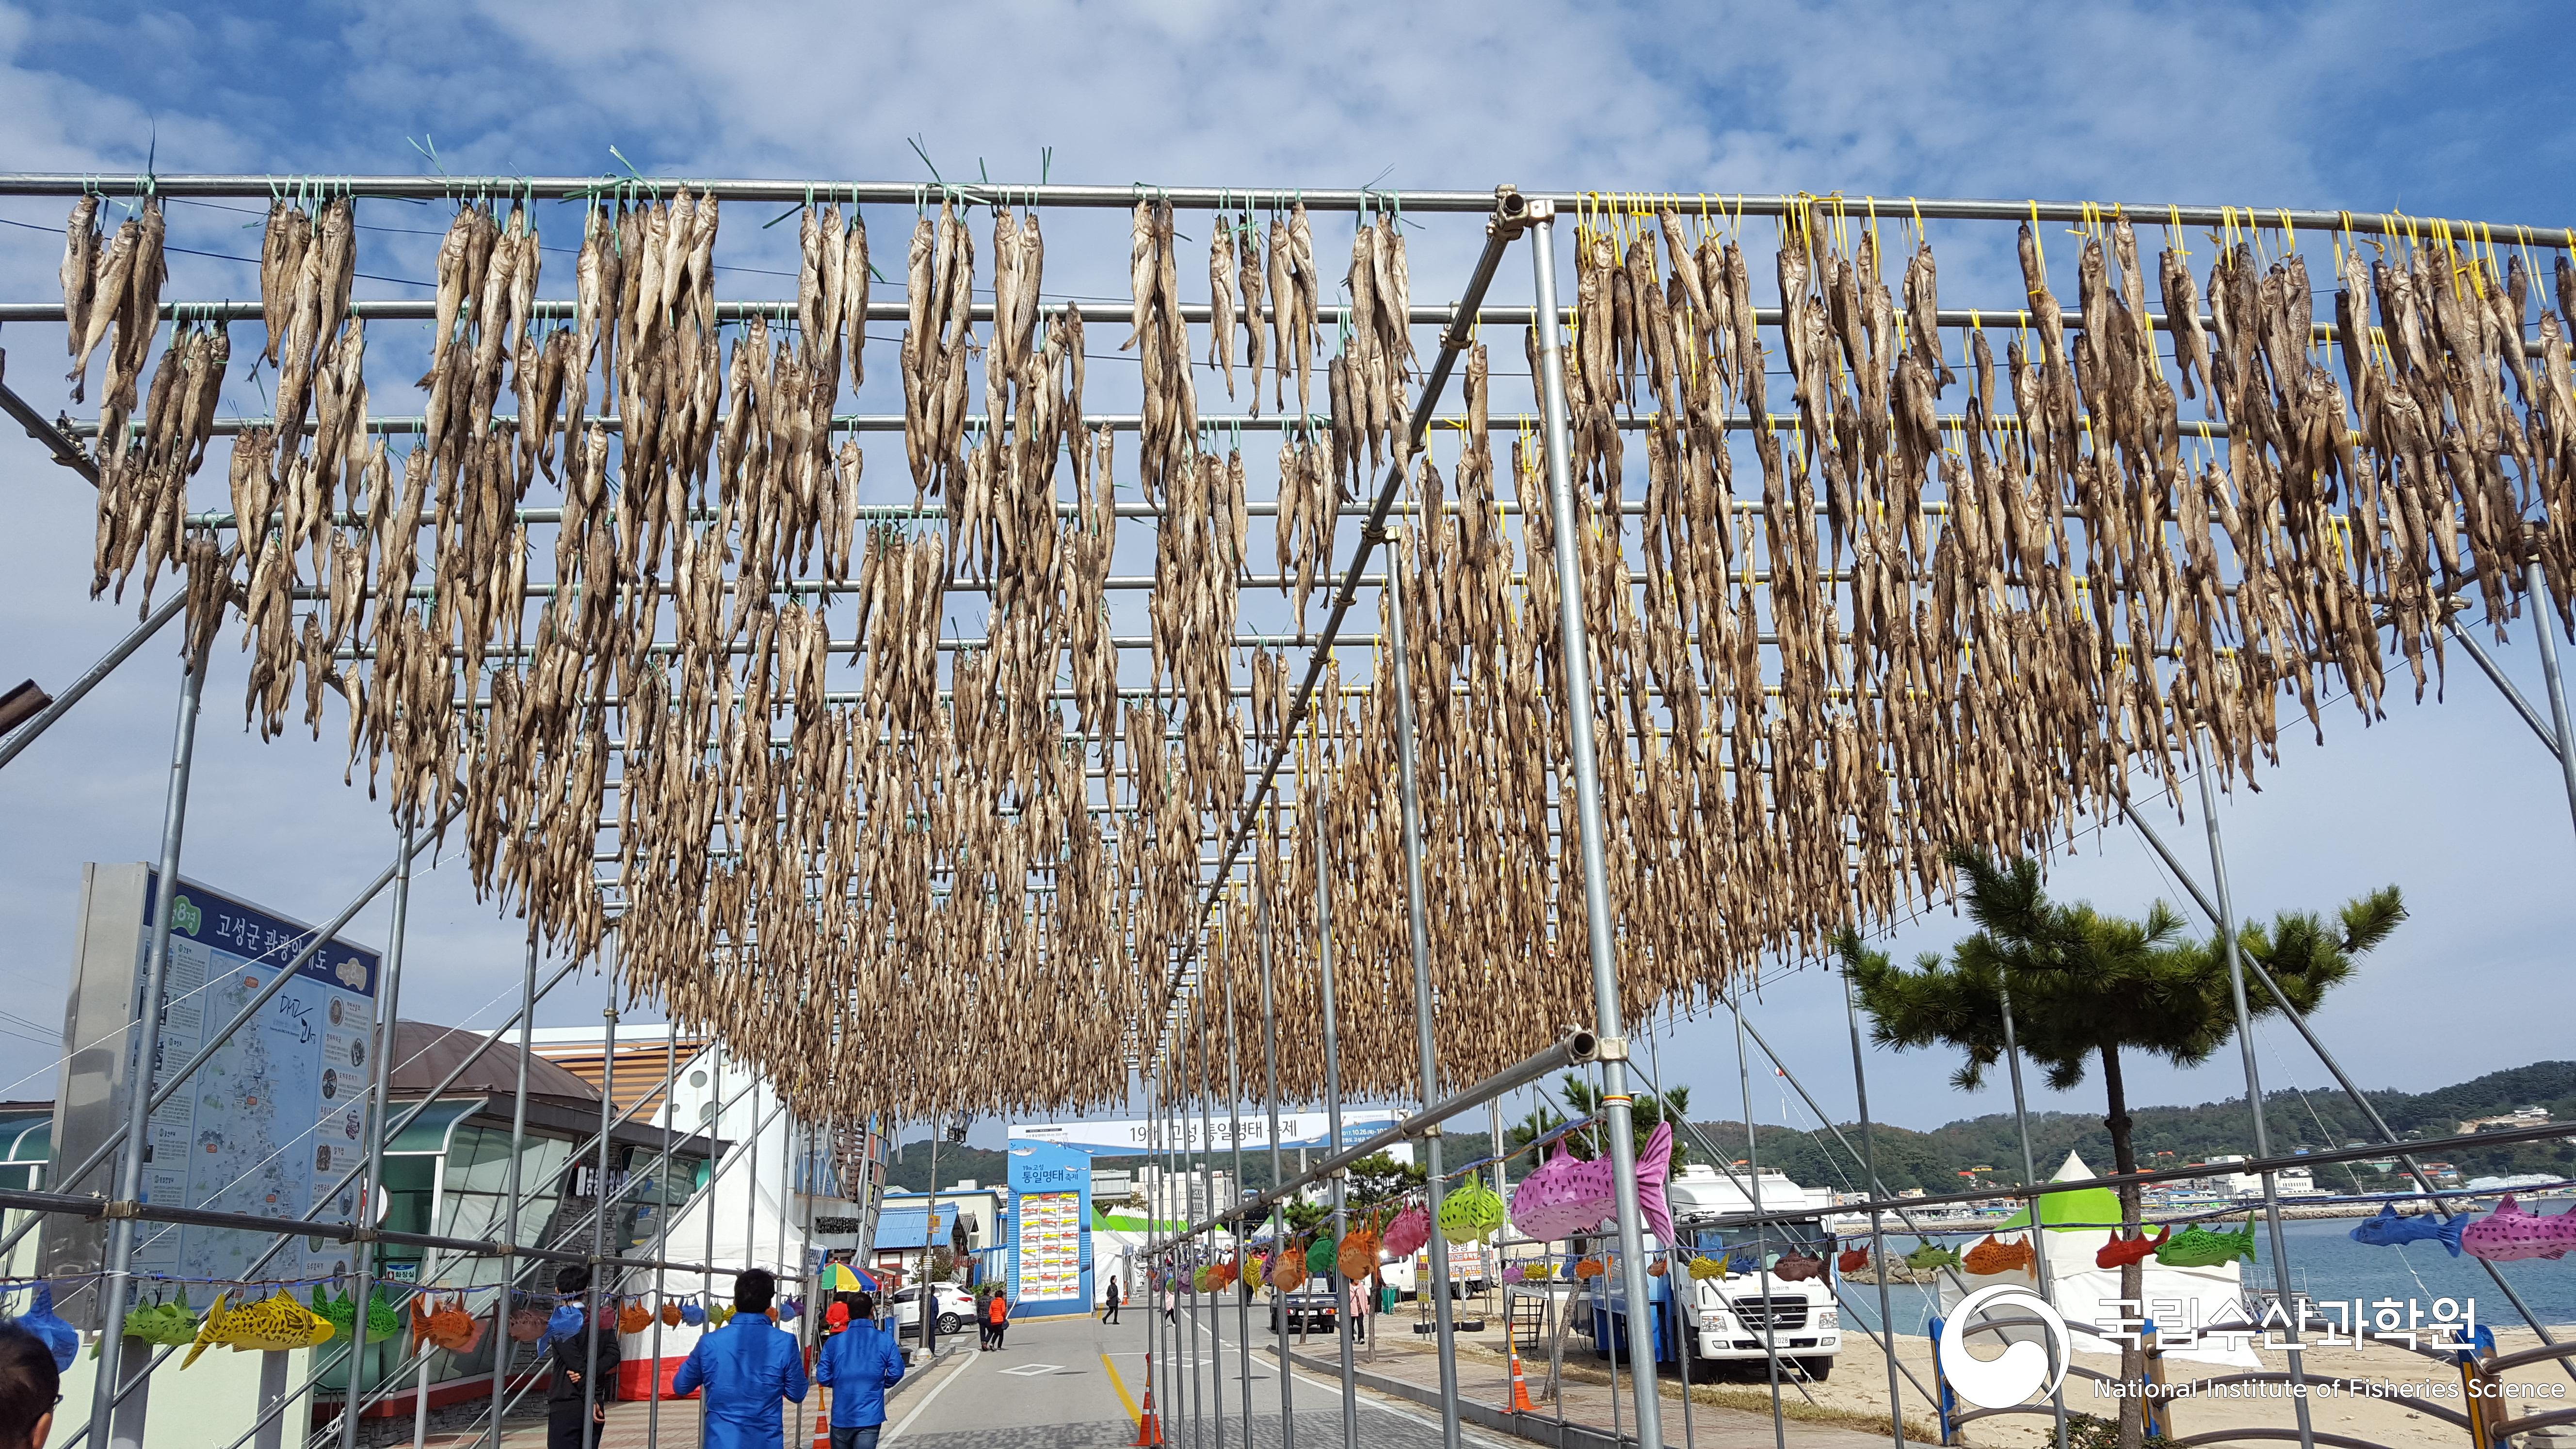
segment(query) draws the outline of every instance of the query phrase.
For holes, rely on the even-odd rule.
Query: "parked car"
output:
[[[1299,1329],[1330,1331],[1336,1326],[1339,1305],[1336,1293],[1327,1288],[1303,1290],[1286,1295],[1284,1304],[1278,1295],[1273,1295],[1271,1328],[1274,1333]]]
[[[975,1321],[975,1302],[971,1293],[953,1284],[927,1285],[936,1291],[935,1331],[944,1337],[956,1334]],[[900,1336],[919,1337],[920,1298],[925,1290],[923,1284],[898,1290],[888,1298],[888,1318]]]

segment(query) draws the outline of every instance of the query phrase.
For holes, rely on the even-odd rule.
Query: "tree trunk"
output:
[[[2108,1111],[2105,1121],[2112,1145],[2116,1189],[2120,1203],[2123,1236],[2142,1232],[2142,1208],[2132,1136],[2133,1121],[2128,1112],[2117,1046],[2106,1043],[2100,1049]],[[2143,1347],[2134,1337],[2121,1346],[2121,1376],[2132,1388],[2121,1398],[2118,1425],[2118,1449],[2141,1449],[2144,1436],[2144,1401],[2137,1396],[2145,1371]],[[2120,1297],[2143,1307],[2143,1264],[2132,1260],[2120,1268]]]

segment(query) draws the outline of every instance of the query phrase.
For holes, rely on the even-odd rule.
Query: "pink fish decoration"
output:
[[[1537,1240],[1555,1240],[1595,1230],[1616,1211],[1611,1164],[1606,1158],[1589,1161],[1575,1159],[1561,1142],[1549,1160],[1513,1191],[1511,1221],[1520,1231]],[[1637,1165],[1639,1207],[1649,1232],[1669,1243],[1674,1229],[1665,1196],[1671,1149],[1670,1124],[1658,1124]]]
[[[1381,1241],[1381,1248],[1399,1258],[1408,1257],[1425,1245],[1429,1240],[1430,1220],[1424,1209],[1418,1206],[1408,1208],[1390,1222]]]
[[[2468,1254],[2489,1261],[2508,1261],[2531,1258],[2557,1259],[2576,1247],[2576,1212],[2547,1217],[2522,1211],[2512,1193],[2501,1198],[2492,1214],[2469,1225],[2461,1235],[2461,1249]]]

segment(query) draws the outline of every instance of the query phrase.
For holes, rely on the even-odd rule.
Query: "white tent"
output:
[[[2047,1296],[2074,1331],[2074,1352],[2117,1355],[2120,1341],[2106,1337],[2122,1317],[2119,1270],[2096,1267],[2096,1254],[2113,1237],[2114,1229],[2076,1225],[2117,1221],[2117,1195],[2106,1186],[2051,1195],[2042,1200],[2043,1241],[2050,1284]],[[2252,1349],[2236,1340],[2193,1339],[2192,1329],[2247,1321],[2239,1261],[2208,1268],[2168,1267],[2150,1257],[2142,1264],[2144,1312],[2158,1322],[2166,1357],[2251,1369],[2262,1366]],[[2036,1278],[2028,1269],[1988,1275],[1942,1275],[1939,1292],[1944,1317],[1952,1315],[1965,1293],[1993,1284],[2013,1283],[2037,1289]],[[2098,1180],[2076,1154],[2070,1153],[2053,1180],[2059,1182]],[[1979,1346],[1999,1338],[2037,1341],[2039,1330],[2016,1328],[1977,1336]],[[2012,1226],[2027,1229],[2029,1218],[2025,1212],[1997,1231],[2007,1237]]]
[[[812,1299],[804,1275],[809,1255],[803,1228],[801,1203],[793,1197],[790,1182],[796,1147],[784,1114],[768,1114],[775,1099],[764,1084],[740,1094],[723,1113],[712,1134],[730,1143],[712,1194],[675,1209],[668,1237],[669,1260],[707,1263],[719,1269],[762,1267],[777,1275],[779,1296]],[[712,1275],[664,1274],[663,1296],[682,1301],[703,1296],[728,1305],[732,1300],[733,1274],[729,1270]],[[686,1356],[703,1329],[683,1324],[661,1330],[660,1352],[666,1362]],[[621,1340],[628,1362],[637,1364],[652,1356],[653,1340],[650,1329]],[[646,1308],[660,1307],[651,1296],[653,1274],[633,1274],[621,1285],[625,1292],[642,1294]],[[763,1117],[754,1158],[745,1156],[752,1133]],[[713,1228],[713,1248],[708,1249],[710,1222]]]

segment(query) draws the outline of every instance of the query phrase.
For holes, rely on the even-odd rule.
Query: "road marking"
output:
[[[1101,1353],[1100,1358],[1125,1412],[1133,1424],[1141,1425],[1141,1415],[1123,1380],[1111,1362],[1109,1353]]]
[[[1399,1408],[1382,1400],[1374,1390],[1361,1389],[1353,1395],[1355,1402],[1432,1429],[1435,1433],[1441,1430],[1441,1421]],[[1462,1436],[1497,1449],[1510,1449],[1505,1442],[1479,1427],[1466,1423],[1462,1417],[1460,1428]],[[1321,1379],[1301,1369],[1291,1369],[1294,1379],[1338,1395],[1341,1387],[1338,1382]],[[1212,1325],[1210,1332],[1222,1342],[1221,1336]],[[1260,1354],[1273,1351],[1256,1349]]]
[[[1063,1371],[1065,1366],[1045,1363],[1031,1363],[997,1371],[1006,1376],[1034,1376]]]
[[[901,1422],[882,1436],[886,1442],[900,1437],[927,1409],[943,1390],[963,1377],[977,1360],[967,1359],[959,1364],[957,1369],[932,1387],[923,1398]]]

